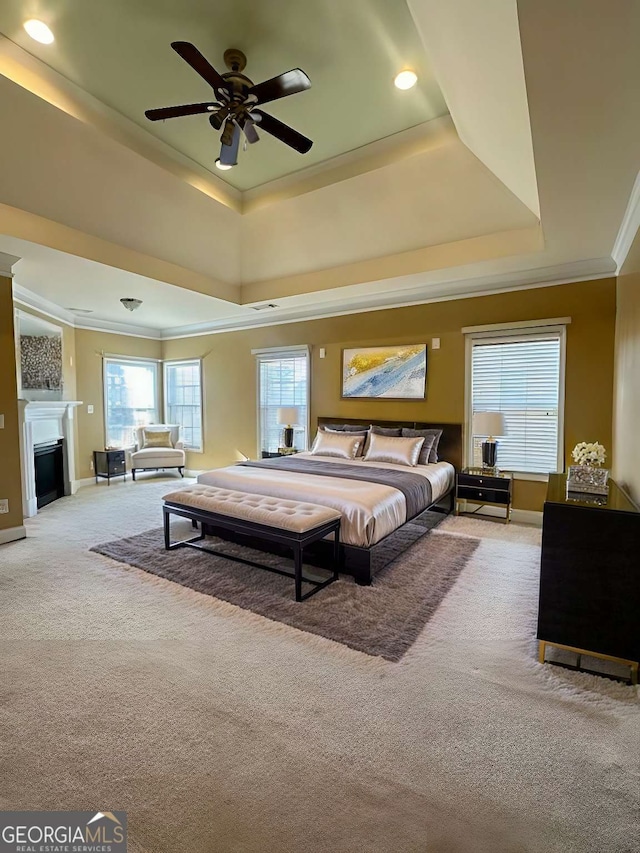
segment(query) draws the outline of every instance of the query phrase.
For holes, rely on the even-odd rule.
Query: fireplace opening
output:
[[[63,450],[63,438],[57,441],[39,444],[34,446],[35,479],[36,489],[37,507],[40,508],[64,496],[64,473]]]

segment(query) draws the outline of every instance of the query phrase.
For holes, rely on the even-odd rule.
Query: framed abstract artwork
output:
[[[413,400],[424,399],[426,395],[427,344],[342,349],[342,399],[368,399],[377,398],[401,400]]]

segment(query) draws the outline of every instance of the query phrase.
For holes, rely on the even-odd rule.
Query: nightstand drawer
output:
[[[460,472],[458,475],[458,484],[477,488],[484,488],[495,489],[509,492],[511,484],[511,478],[490,476],[492,475],[470,474]]]
[[[470,486],[458,485],[457,494],[458,499],[463,499],[481,503],[484,502],[506,504],[510,504],[510,491],[487,488],[478,486]]]

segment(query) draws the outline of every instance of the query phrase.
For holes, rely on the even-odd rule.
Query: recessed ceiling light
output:
[[[411,70],[404,70],[397,75],[394,80],[394,84],[398,89],[405,90],[412,88],[416,83],[418,78],[415,72]]]
[[[35,19],[31,19],[25,22],[23,26],[28,35],[35,40],[43,44],[51,44],[54,40],[54,35],[48,26],[42,21]]]
[[[224,164],[220,161],[219,157],[215,162],[216,167],[220,170],[228,170],[234,167],[230,164]]]

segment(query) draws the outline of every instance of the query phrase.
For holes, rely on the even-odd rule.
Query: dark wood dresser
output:
[[[544,505],[538,631],[540,661],[544,663],[547,644],[576,653],[618,661],[631,667],[631,683],[637,683],[640,654],[640,510],[617,484],[611,480],[608,497],[567,498],[565,474],[551,474],[549,480],[547,497]]]

